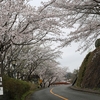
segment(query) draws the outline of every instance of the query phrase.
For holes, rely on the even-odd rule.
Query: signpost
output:
[[[2,68],[1,60],[2,62],[1,55],[0,53],[0,95],[3,95],[3,87],[2,80],[2,76],[1,69],[2,71],[1,67]]]
[[[39,79],[39,84],[41,84],[42,83],[42,79]]]
[[[2,79],[1,74],[0,76],[0,95],[3,95],[3,90]]]
[[[0,95],[3,95],[3,90],[2,81],[2,77],[0,77]]]
[[[43,87],[42,86],[42,83],[43,81],[44,80],[40,79],[38,81],[39,86]]]

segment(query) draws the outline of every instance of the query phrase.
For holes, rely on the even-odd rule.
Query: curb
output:
[[[70,86],[71,89],[78,91],[86,92],[91,93],[99,94],[100,96],[100,92],[95,90],[89,89],[85,89],[84,87],[84,89],[73,86]]]

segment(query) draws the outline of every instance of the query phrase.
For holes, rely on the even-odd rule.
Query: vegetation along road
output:
[[[63,85],[59,86],[53,87],[48,88],[38,91],[33,94],[32,93],[31,100],[100,100],[100,95],[99,94],[95,94],[91,93],[78,91],[74,90],[71,89],[70,86]]]

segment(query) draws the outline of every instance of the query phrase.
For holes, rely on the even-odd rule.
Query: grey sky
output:
[[[74,69],[78,69],[80,66],[84,58],[88,52],[87,51],[81,54],[81,52],[76,52],[76,51],[78,48],[78,44],[73,43],[71,46],[65,47],[60,50],[64,53],[62,55],[62,59],[58,59],[58,60],[60,63],[62,67],[68,67],[69,69],[69,71],[73,72]],[[44,1],[45,2],[49,0],[31,0],[30,3],[32,6],[36,6],[37,7],[41,5],[41,1]]]
[[[80,66],[84,58],[88,52],[84,52],[82,55],[81,52],[76,51],[78,52],[75,51],[78,49],[78,44],[74,44],[74,42],[71,46],[65,47],[61,50],[63,52],[62,57],[62,59],[58,59],[58,60],[61,64],[61,66],[66,67],[66,65],[69,69],[69,71],[73,72],[74,69],[79,69]]]

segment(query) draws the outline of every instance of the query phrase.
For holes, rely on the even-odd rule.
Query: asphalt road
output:
[[[38,91],[33,94],[32,93],[31,100],[100,100],[100,95],[99,94],[95,94],[86,92],[77,91],[70,88],[70,87],[66,85],[62,85],[60,86],[52,87],[48,88]]]

